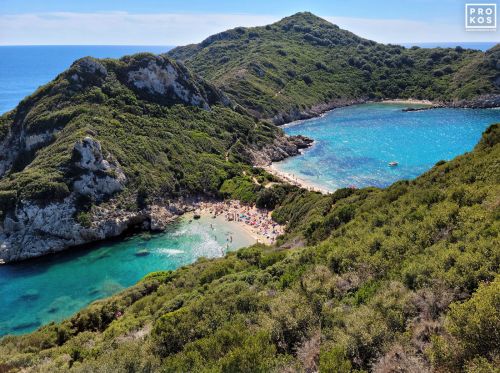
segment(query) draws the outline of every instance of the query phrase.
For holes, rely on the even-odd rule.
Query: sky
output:
[[[465,32],[464,21],[466,0],[314,0],[307,1],[289,0],[179,0],[0,0],[0,45],[182,45],[199,42],[209,35],[239,26],[259,26],[271,23],[300,11],[309,11],[363,37],[380,42],[389,43],[455,42],[500,42],[500,27],[494,32]],[[496,3],[500,0],[470,1],[477,3]]]

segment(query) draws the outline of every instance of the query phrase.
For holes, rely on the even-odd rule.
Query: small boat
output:
[[[398,162],[394,161],[392,161],[387,164],[391,167],[393,167],[398,166]]]

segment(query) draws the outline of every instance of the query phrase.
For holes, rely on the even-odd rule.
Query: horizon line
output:
[[[115,46],[128,46],[161,47],[172,47],[185,46],[190,44],[175,45],[177,44],[1,44],[0,42],[0,47],[26,47],[31,46],[35,47],[50,46],[106,46],[110,47]],[[500,44],[500,42],[492,40],[486,41],[459,41],[454,40],[450,41],[429,41],[407,42],[376,42],[379,44],[383,44],[402,45],[430,43],[434,44],[445,43],[451,43],[474,44],[485,43]],[[198,43],[189,43],[192,44],[200,44]]]

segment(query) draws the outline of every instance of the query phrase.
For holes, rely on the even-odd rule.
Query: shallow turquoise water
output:
[[[193,262],[200,257],[214,257],[221,256],[226,248],[228,235],[233,237],[229,250],[254,244],[253,238],[243,234],[234,226],[220,220],[202,217],[202,219],[192,221],[182,220],[174,224],[164,233],[155,235],[143,234],[124,239],[97,245],[86,249],[72,250],[47,257],[11,265],[0,265],[0,335],[25,333],[51,321],[61,320],[71,315],[94,300],[112,295],[125,288],[132,285],[149,272],[160,270],[174,269]],[[150,254],[145,256],[136,255],[145,248]]]
[[[472,150],[484,131],[491,123],[500,122],[500,109],[437,109],[415,112],[401,112],[406,105],[384,104],[364,104],[333,110],[322,117],[291,124],[284,129],[287,134],[301,134],[311,137],[316,141],[313,147],[300,155],[274,164],[281,171],[293,174],[297,177],[324,189],[333,190],[343,187],[355,186],[359,188],[368,186],[385,187],[400,179],[412,179],[425,172],[440,160],[449,160],[460,154]],[[400,164],[396,167],[387,166],[390,161],[396,161]]]

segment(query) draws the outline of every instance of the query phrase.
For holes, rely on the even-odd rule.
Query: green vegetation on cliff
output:
[[[142,204],[152,196],[174,197],[203,193],[216,195],[224,180],[240,174],[248,160],[247,148],[259,148],[272,142],[275,137],[281,135],[281,131],[267,123],[258,123],[248,116],[239,114],[230,107],[230,103],[217,89],[193,76],[182,66],[167,58],[144,54],[116,59],[97,60],[88,58],[78,61],[67,71],[23,101],[15,110],[2,116],[0,139],[8,141],[0,160],[8,160],[9,155],[14,154],[11,167],[0,181],[0,210],[7,210],[18,201],[49,201],[60,200],[69,195],[74,181],[80,177],[79,170],[75,168],[74,145],[86,136],[99,141],[105,158],[117,161],[127,178],[127,194],[135,194]],[[139,76],[140,69],[145,69],[150,75]],[[152,86],[141,87],[144,81]],[[168,79],[175,80],[170,87]]]
[[[184,62],[196,72],[224,90],[229,96],[256,116],[270,118],[280,113],[294,113],[318,105],[358,99],[393,98],[412,98],[447,101],[461,99],[471,99],[483,94],[500,93],[500,45],[486,52],[456,48],[406,48],[396,45],[385,45],[361,38],[310,13],[298,13],[266,27],[244,28],[240,27],[211,36],[201,43],[173,49],[169,55]]]
[[[40,372],[74,371],[78,372],[183,371],[211,372],[298,371],[409,371],[491,371],[499,364],[500,344],[499,251],[500,125],[488,128],[474,151],[438,165],[414,181],[401,181],[386,189],[341,190],[326,196],[291,187],[285,194],[276,191],[279,205],[275,212],[276,219],[290,222],[281,247],[250,247],[214,260],[204,259],[175,271],[150,274],[137,285],[109,299],[98,301],[63,323],[48,325],[29,335],[4,338],[0,343],[0,365],[4,370],[28,367]]]

